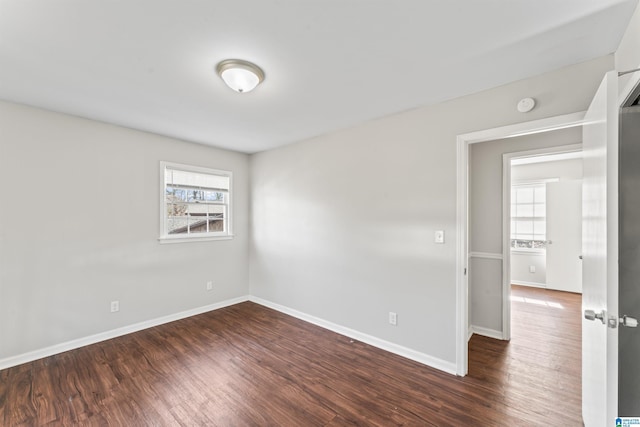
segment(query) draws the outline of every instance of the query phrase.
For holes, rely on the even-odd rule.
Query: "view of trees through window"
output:
[[[229,203],[230,176],[224,175],[222,171],[205,170],[198,168],[179,165],[171,165],[171,167],[165,165],[164,188],[164,236],[181,235],[188,238],[192,235],[230,233],[227,226]]]
[[[223,231],[224,207],[221,203],[225,202],[225,193],[216,191],[197,189],[187,189],[167,185],[166,190],[168,225],[168,230],[170,234],[178,234],[219,231]]]

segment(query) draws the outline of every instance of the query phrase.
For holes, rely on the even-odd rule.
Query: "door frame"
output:
[[[551,154],[557,154],[582,151],[582,143],[572,144],[503,154],[503,179],[502,198],[503,202],[502,211],[502,231],[503,235],[502,246],[503,273],[502,300],[502,340],[511,340],[511,303],[510,299],[511,293],[511,257],[510,243],[511,190],[511,161],[515,159],[527,158]],[[555,128],[544,132],[556,130]]]
[[[456,227],[457,234],[456,247],[456,375],[465,376],[468,370],[469,311],[468,290],[468,276],[467,272],[469,261],[468,232],[468,216],[469,196],[468,192],[469,164],[469,145],[500,139],[529,135],[550,131],[564,129],[582,125],[585,111],[526,122],[463,134],[457,135],[456,141],[457,155],[457,181],[456,196],[457,204]],[[507,276],[505,270],[504,254],[503,256],[502,280],[504,289]],[[503,301],[503,333],[504,335],[505,305]]]

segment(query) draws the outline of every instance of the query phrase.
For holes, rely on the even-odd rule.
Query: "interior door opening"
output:
[[[525,157],[510,157],[509,162],[511,183],[509,193],[503,196],[510,198],[509,221],[510,252],[509,289],[510,318],[509,333],[511,344],[517,348],[519,358],[527,358],[532,371],[540,380],[552,375],[557,387],[549,397],[564,402],[566,412],[578,418],[581,413],[581,366],[582,256],[582,151],[575,151]],[[564,366],[558,371],[557,366]]]
[[[483,375],[483,366],[491,365],[492,375],[509,377],[509,384],[502,386],[520,389],[529,384],[539,384],[536,389],[527,391],[531,398],[532,410],[549,413],[545,421],[563,419],[562,415],[553,413],[558,407],[557,402],[564,402],[561,409],[570,419],[581,417],[581,375],[580,294],[566,289],[546,290],[546,246],[551,239],[546,234],[546,186],[573,183],[581,178],[581,145],[574,142],[580,141],[581,131],[580,127],[492,141],[471,146],[469,186],[470,273],[471,329],[474,334],[469,343],[469,376]],[[511,247],[524,253],[522,262],[523,274],[518,285],[511,287]],[[511,189],[512,161],[516,159],[513,174],[520,189]],[[484,296],[495,291],[497,296],[493,301]],[[580,191],[578,186],[576,203],[580,212]],[[580,228],[581,217],[579,212],[574,220]],[[530,260],[539,257],[540,265]],[[574,258],[579,263],[579,249]]]

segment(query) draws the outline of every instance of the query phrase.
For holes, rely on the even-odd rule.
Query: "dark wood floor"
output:
[[[470,374],[464,378],[454,377],[252,303],[244,303],[0,371],[0,425],[7,426],[68,425],[107,426],[217,426],[273,425],[286,426],[402,425],[473,426],[580,425],[580,296],[514,288],[513,295],[562,304],[562,309],[536,303],[514,302],[513,337],[511,344],[474,335],[470,343]]]

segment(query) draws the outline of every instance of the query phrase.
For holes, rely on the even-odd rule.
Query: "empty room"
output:
[[[637,148],[640,115],[640,11],[637,0],[452,1],[167,1],[0,0],[0,176],[4,188],[0,220],[0,426],[166,426],[519,425],[617,426],[640,418],[640,339],[637,272]],[[582,232],[579,245],[569,254],[538,200],[518,199],[569,178],[567,162],[533,179],[525,170],[546,156],[568,154],[580,165],[575,218],[567,222]],[[537,260],[555,250],[571,259],[573,275],[553,280],[554,263],[535,268]],[[579,292],[566,279],[580,273]],[[541,300],[560,291],[567,299]]]

